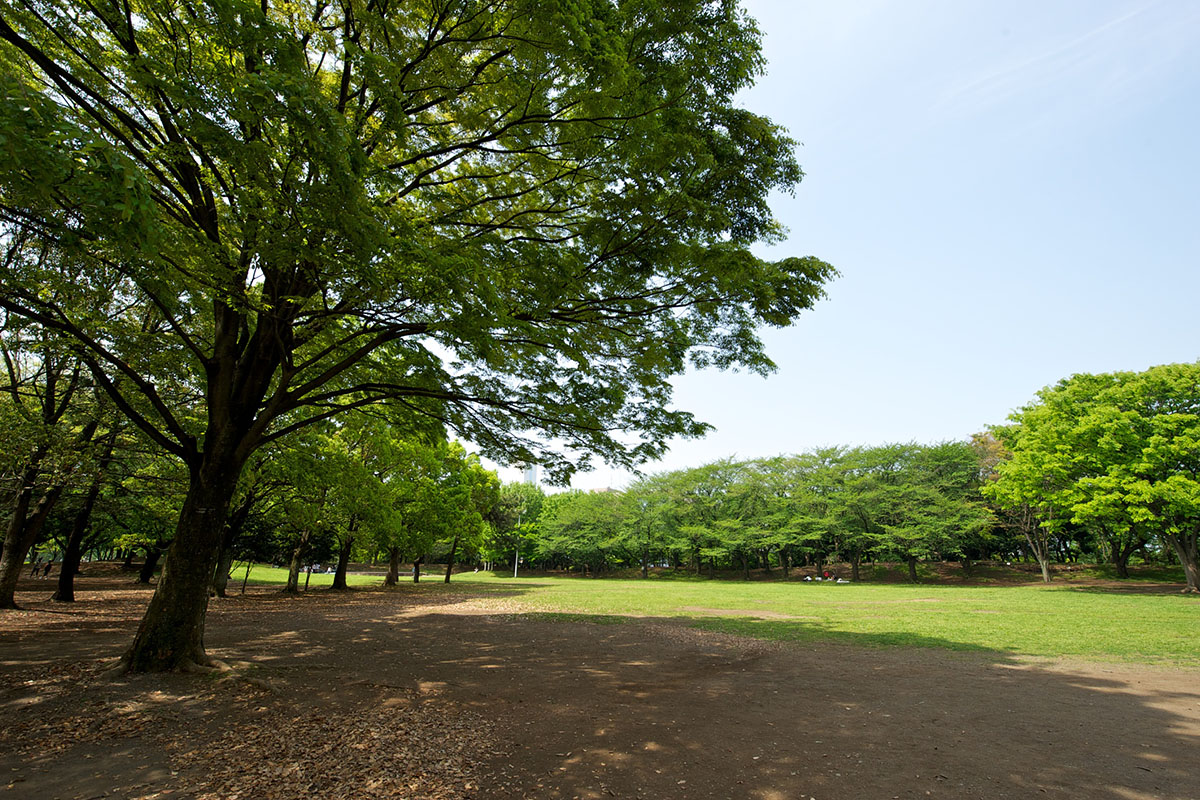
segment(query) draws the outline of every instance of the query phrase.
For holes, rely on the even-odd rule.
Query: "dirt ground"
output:
[[[922,649],[778,645],[701,632],[664,619],[602,625],[517,614],[511,598],[388,591],[314,592],[292,599],[264,589],[210,604],[206,642],[211,653],[234,667],[222,675],[106,677],[103,671],[130,641],[149,593],[125,580],[82,579],[76,605],[49,604],[52,582],[26,582],[17,598],[27,609],[0,615],[0,798],[435,798],[758,798],[762,800],[836,800],[840,798],[1200,798],[1200,671],[1021,660],[1002,655]]]

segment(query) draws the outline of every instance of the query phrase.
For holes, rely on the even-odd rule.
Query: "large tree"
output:
[[[754,329],[761,323],[785,325],[817,299],[832,268],[811,257],[768,263],[750,253],[750,244],[781,235],[766,203],[771,190],[789,190],[801,176],[789,140],[776,126],[732,102],[762,68],[758,30],[732,0],[696,0],[560,3],[555,0],[428,0],[410,3],[232,0],[194,5],[168,0],[12,0],[0,13],[0,207],[9,230],[33,231],[85,264],[84,280],[128,301],[152,308],[159,321],[148,333],[120,316],[98,316],[99,303],[57,304],[42,288],[57,277],[34,257],[13,266],[0,306],[69,337],[96,380],[148,435],[187,465],[191,480],[165,570],[126,660],[129,670],[169,669],[206,662],[203,634],[207,592],[231,495],[246,459],[263,443],[343,410],[392,400],[436,416],[498,458],[538,460],[559,477],[593,453],[625,465],[658,455],[671,435],[699,435],[706,427],[670,405],[670,376],[693,364],[770,369]],[[182,410],[162,396],[164,364],[196,388],[197,402]]]
[[[1027,531],[1047,532],[1067,523],[1101,528],[1108,537],[1156,535],[1175,552],[1184,569],[1188,592],[1200,589],[1200,364],[1175,364],[1154,367],[1141,373],[1122,372],[1097,375],[1077,374],[1039,392],[1036,401],[1012,414],[1012,425],[997,429],[1012,455],[997,466],[997,479],[984,489],[1005,508],[1023,508],[1035,514],[1038,524],[1027,525]],[[1035,534],[1027,533],[1035,546]]]

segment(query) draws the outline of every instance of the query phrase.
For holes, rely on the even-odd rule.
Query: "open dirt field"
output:
[[[264,590],[210,604],[207,640],[210,653],[234,665],[232,674],[105,678],[101,672],[131,639],[149,592],[122,581],[81,580],[75,605],[46,603],[52,584],[28,582],[17,597],[28,609],[0,615],[0,798],[47,798],[757,798],[771,800],[878,798],[1200,798],[1200,671],[1129,666],[1027,662],[1000,655],[908,649],[778,645],[699,632],[674,622],[650,620],[604,625],[516,615],[504,597],[439,596],[405,591],[312,592],[295,599]]]

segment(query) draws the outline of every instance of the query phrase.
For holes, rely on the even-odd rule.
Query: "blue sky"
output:
[[[909,0],[904,2],[750,0],[744,4],[764,32],[767,72],[743,98],[744,105],[786,127],[797,141],[805,178],[793,196],[782,195],[772,204],[790,236],[763,256],[816,255],[841,270],[826,300],[788,329],[763,332],[778,371],[770,377],[716,372],[689,374],[676,381],[676,404],[718,427],[706,440],[679,442],[651,471],[694,466],[727,456],[747,458],[802,451],[820,445],[955,440],[999,422],[1043,387],[1073,373],[1130,370],[1200,358],[1200,2]],[[603,468],[574,480],[579,488],[621,487],[630,476]]]

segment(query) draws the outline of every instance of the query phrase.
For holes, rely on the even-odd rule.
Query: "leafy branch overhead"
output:
[[[79,255],[81,278],[151,304],[162,320],[157,346],[190,368],[208,403],[254,441],[349,408],[392,398],[443,419],[496,455],[536,455],[562,474],[569,460],[538,449],[533,433],[548,433],[576,451],[630,463],[657,455],[670,435],[699,435],[705,427],[670,406],[669,376],[695,364],[771,369],[753,329],[761,323],[784,325],[819,298],[833,269],[812,257],[767,263],[749,253],[751,243],[781,237],[765,201],[771,189],[789,190],[801,177],[789,139],[767,120],[731,104],[761,68],[757,30],[730,2],[561,6],[555,2],[436,2],[383,10],[374,5],[222,3],[200,8],[152,1],[80,10],[70,3],[17,2],[0,19],[5,74],[0,133],[11,157],[0,174],[8,226],[31,226]],[[29,258],[1,302],[73,338],[94,371],[117,377],[106,386],[162,445],[186,460],[200,459],[206,430],[159,397],[154,365],[129,353],[133,322],[110,318],[102,336],[80,310],[40,295],[53,266]],[[613,439],[616,431],[641,431],[643,436],[629,452]]]

